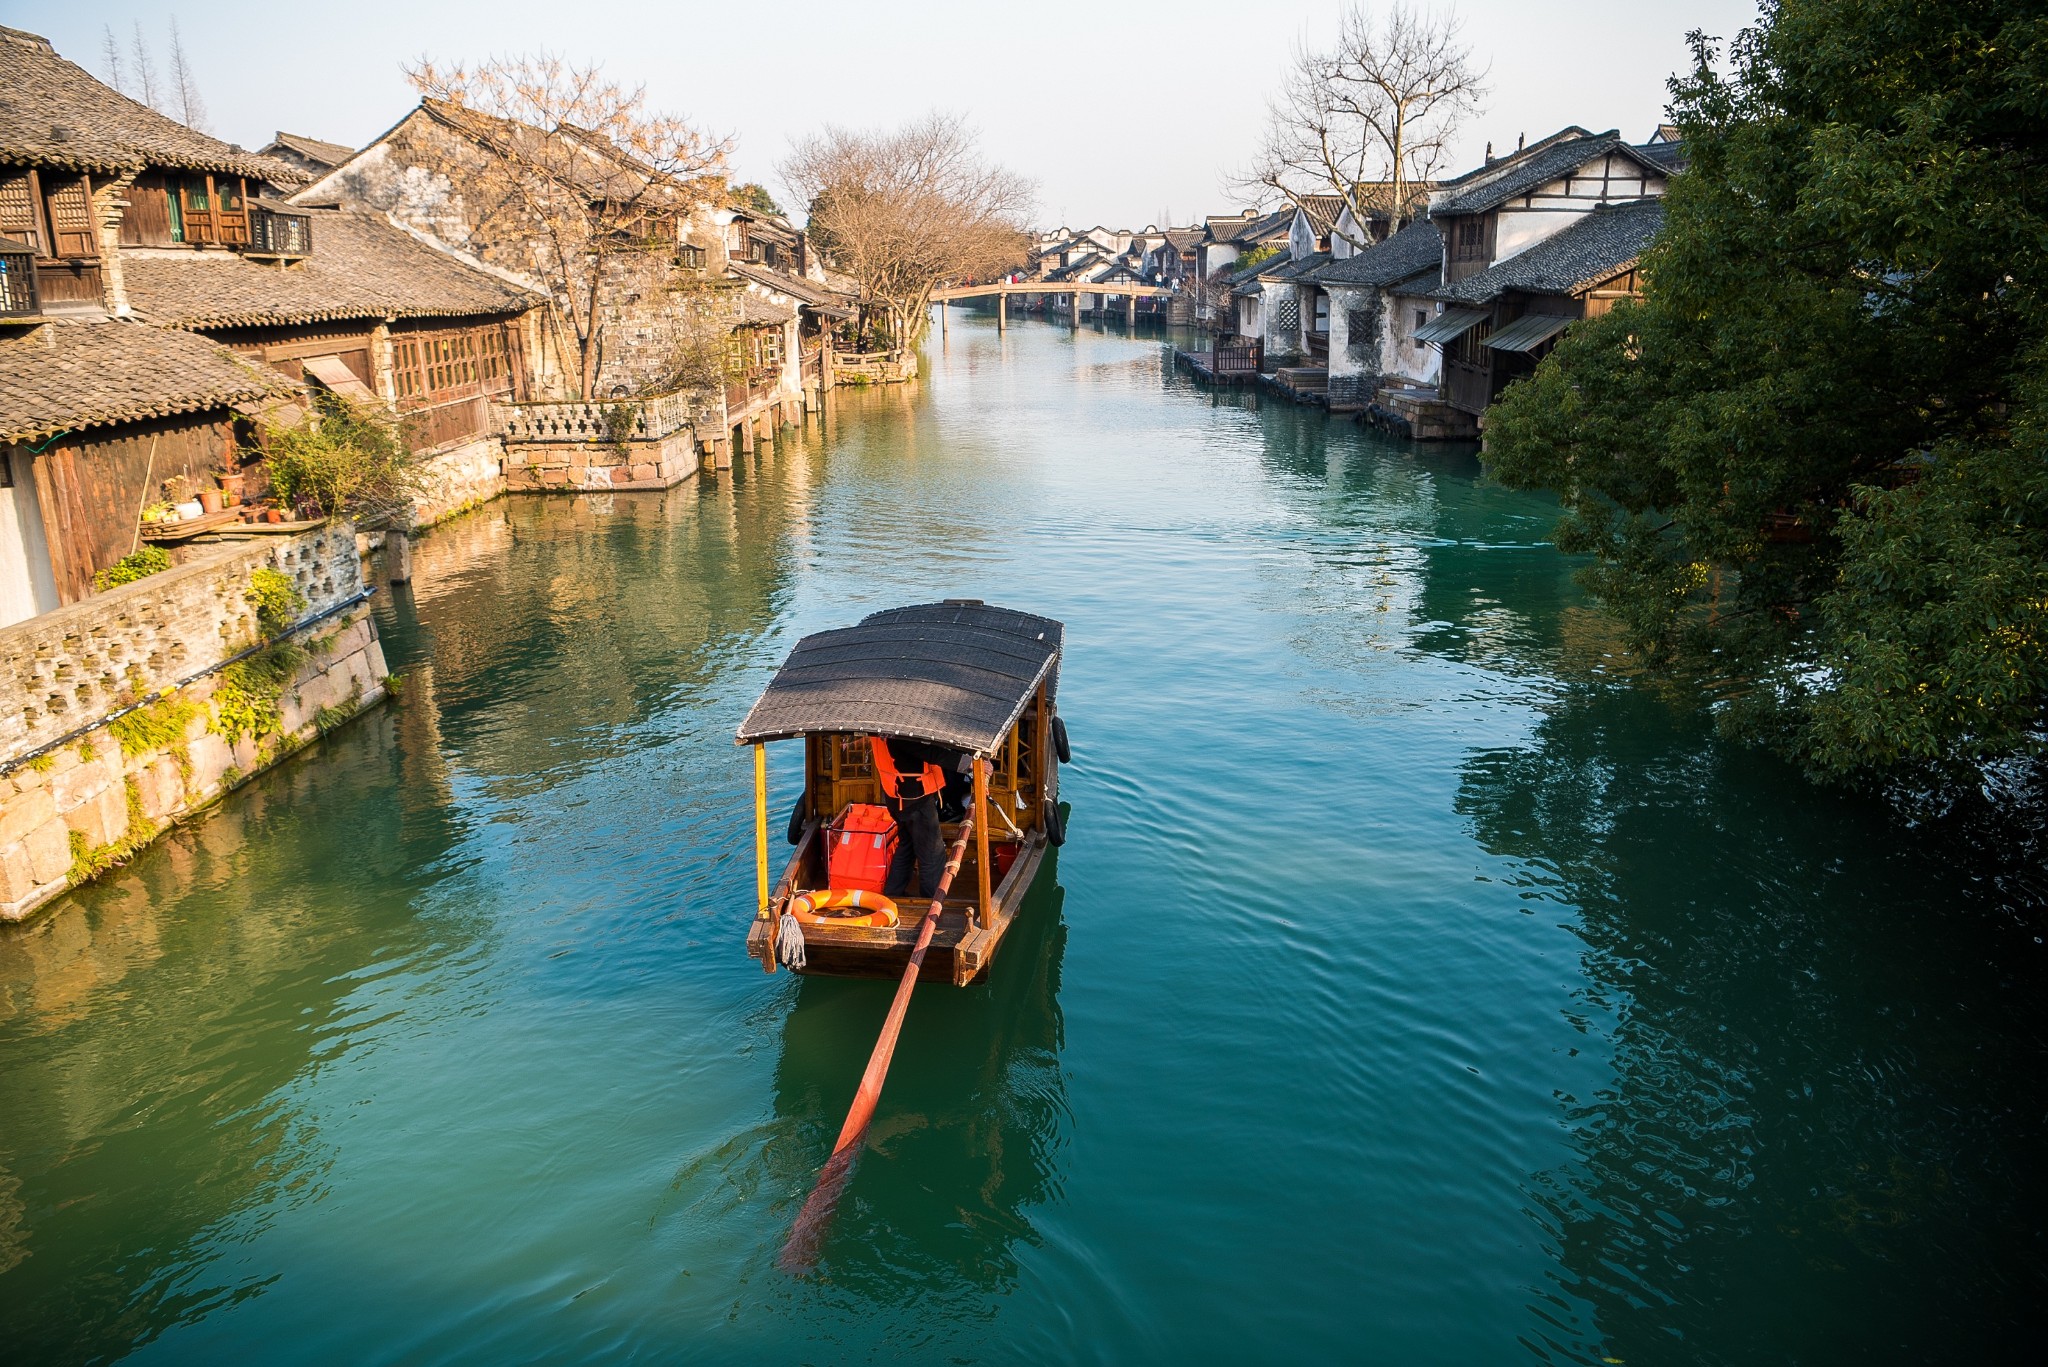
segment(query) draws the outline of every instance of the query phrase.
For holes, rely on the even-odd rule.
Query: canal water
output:
[[[830,422],[747,466],[658,495],[501,500],[422,541],[414,589],[380,598],[379,619],[405,694],[26,927],[0,934],[0,1344],[9,1363],[1010,1362],[1252,1361],[1805,1363],[2030,1360],[2044,1326],[2042,890],[1987,837],[1903,823],[1866,799],[1817,793],[1626,676],[1547,538],[1553,507],[1486,484],[1470,449],[1404,445],[1315,413],[1202,393],[1176,377],[1160,338],[955,323],[918,388],[841,392]],[[748,757],[730,739],[749,702],[796,638],[890,604],[971,595],[1065,620],[1069,831],[985,987],[919,990],[867,1153],[812,1279],[779,1273],[774,1256],[844,1113],[891,988],[765,975],[741,950],[752,891]],[[773,756],[776,812],[794,799],[796,755]]]

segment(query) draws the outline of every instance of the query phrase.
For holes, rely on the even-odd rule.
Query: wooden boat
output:
[[[769,973],[776,971],[782,916],[798,895],[828,891],[827,844],[831,822],[853,804],[879,804],[882,796],[869,744],[870,736],[901,737],[956,749],[974,757],[971,840],[940,917],[919,978],[966,985],[986,974],[1049,848],[1063,840],[1057,770],[1067,747],[1055,697],[1063,634],[1061,622],[972,600],[950,600],[877,612],[855,626],[807,636],[792,650],[738,731],[737,743],[754,746],[757,903],[746,946]],[[899,899],[900,923],[892,927],[816,920],[802,926],[804,973],[893,978],[903,974],[929,904],[912,895]],[[771,888],[765,745],[799,738],[805,745],[805,788],[788,825],[795,852]],[[948,846],[958,838],[959,821],[941,826]]]

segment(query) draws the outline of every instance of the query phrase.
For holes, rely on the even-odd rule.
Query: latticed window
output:
[[[761,332],[761,360],[764,365],[779,364],[782,356],[782,335],[780,331],[771,329]]]
[[[1298,300],[1291,297],[1281,301],[1276,308],[1276,324],[1281,331],[1292,331],[1298,328],[1300,323],[1300,308]]]
[[[1374,310],[1352,308],[1346,311],[1347,334],[1346,347],[1348,354],[1358,358],[1369,355],[1375,329]]]
[[[506,336],[502,328],[492,327],[485,330],[478,338],[478,361],[482,379],[489,384],[509,377],[510,370]]]
[[[424,391],[420,365],[420,343],[414,339],[396,342],[394,349],[395,388],[398,398],[402,400],[420,397]]]
[[[33,201],[29,176],[26,172],[9,176],[0,176],[0,237],[7,237],[26,244],[42,254],[46,249],[41,234]]]

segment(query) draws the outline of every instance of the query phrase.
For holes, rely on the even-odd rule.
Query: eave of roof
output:
[[[797,643],[737,731],[736,741],[744,745],[818,733],[861,733],[912,738],[985,754],[992,752],[1045,682],[1049,691],[1055,686],[1064,628],[1055,620],[978,603],[921,604],[872,614],[856,626],[809,635]]]
[[[288,396],[294,389],[282,376],[249,363],[220,345],[197,335],[129,321],[49,323],[24,333],[0,336],[0,441],[34,442],[65,432],[231,407],[262,398]]]

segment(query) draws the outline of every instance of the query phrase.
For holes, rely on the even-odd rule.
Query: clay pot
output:
[[[281,510],[276,508],[269,508],[263,511],[265,523],[278,524],[284,522],[284,516]]]
[[[211,514],[221,512],[223,507],[222,495],[220,491],[215,489],[206,489],[200,491],[198,496],[200,504],[205,514]]]

